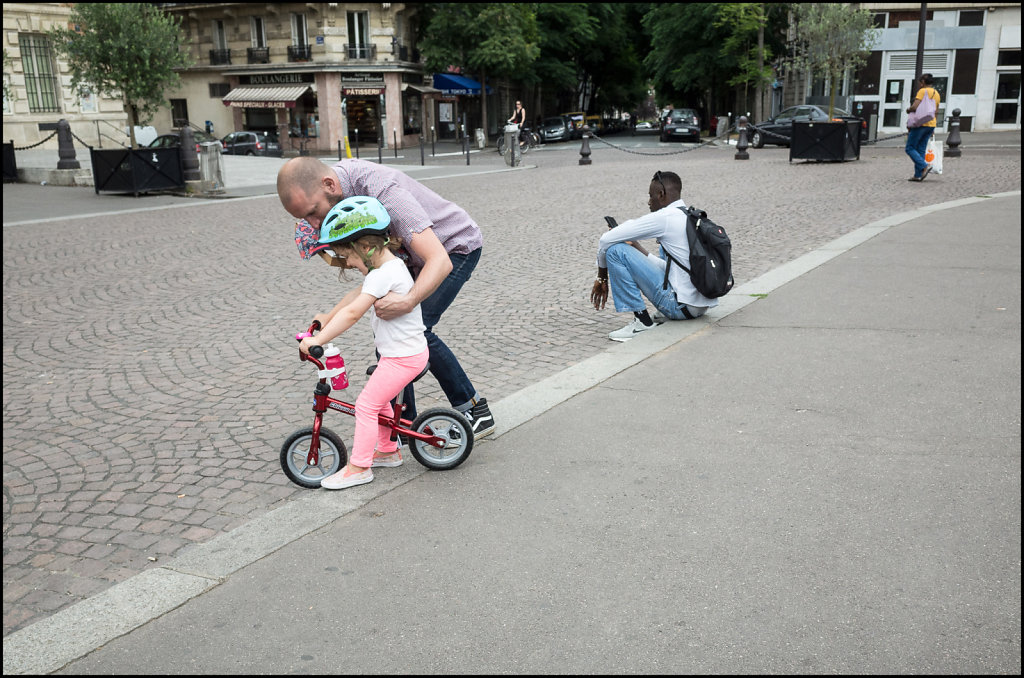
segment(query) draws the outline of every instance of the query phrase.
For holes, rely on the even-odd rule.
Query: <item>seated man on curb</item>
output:
[[[717,305],[717,300],[704,297],[694,286],[687,272],[675,264],[669,268],[667,289],[664,285],[666,264],[665,250],[680,262],[689,262],[689,246],[686,229],[687,215],[679,208],[686,207],[681,197],[681,178],[673,172],[656,172],[649,186],[649,200],[650,214],[628,221],[611,229],[600,238],[597,260],[598,275],[591,292],[591,300],[597,310],[605,308],[610,286],[616,312],[633,312],[634,318],[626,326],[609,334],[609,338],[616,341],[626,341],[656,325],[647,311],[644,296],[652,302],[664,318],[675,320],[691,319],[702,316],[709,308]],[[661,247],[661,256],[650,254],[639,244],[639,240],[656,238]]]

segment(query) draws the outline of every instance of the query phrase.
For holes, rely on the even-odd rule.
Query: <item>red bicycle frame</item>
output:
[[[356,413],[354,404],[330,397],[331,388],[327,383],[327,377],[321,377],[314,391],[314,420],[309,452],[307,456],[307,464],[314,466],[319,464],[320,431],[324,414],[329,408],[355,417]],[[443,448],[447,443],[446,438],[435,436],[428,426],[422,434],[411,429],[413,422],[400,418],[407,406],[400,402],[393,402],[393,416],[378,415],[378,424],[390,428],[392,432],[392,440],[400,433],[410,439],[419,440],[437,448]],[[324,364],[318,359],[299,351],[300,360],[311,362],[321,371],[325,370]],[[309,335],[320,329],[320,323],[315,320],[308,330]]]

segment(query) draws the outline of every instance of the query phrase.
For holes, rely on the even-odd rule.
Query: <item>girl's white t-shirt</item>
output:
[[[377,350],[384,357],[406,357],[422,353],[427,347],[420,305],[416,305],[410,312],[391,320],[381,320],[371,306],[371,324]],[[379,299],[393,291],[402,294],[408,293],[413,285],[413,279],[404,262],[400,259],[396,258],[369,272],[362,285],[362,291]]]

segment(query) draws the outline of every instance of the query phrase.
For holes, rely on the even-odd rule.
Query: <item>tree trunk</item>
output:
[[[131,149],[137,149],[138,147],[135,133],[135,129],[137,122],[137,116],[135,106],[126,100],[124,102],[124,107],[128,116],[128,121],[130,141],[130,145]]]
[[[489,141],[487,132],[488,128],[487,111],[486,84],[486,74],[484,69],[481,69],[480,77],[481,93],[481,121],[484,134],[484,142],[485,146],[489,145]],[[466,134],[470,134],[469,129]]]

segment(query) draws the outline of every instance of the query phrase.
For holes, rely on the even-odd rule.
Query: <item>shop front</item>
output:
[[[438,124],[438,138],[447,139],[458,139],[462,133],[463,116],[465,116],[466,132],[471,135],[473,129],[480,126],[482,118],[480,96],[482,87],[479,82],[470,78],[452,73],[433,75],[433,87],[440,95],[436,100],[437,109],[436,113]],[[489,85],[486,93],[491,94],[493,90]]]
[[[296,73],[272,75],[240,75],[238,85],[222,98],[224,105],[233,108],[233,124],[236,131],[244,130],[263,131],[276,133],[285,152],[301,152],[312,146],[316,146],[320,133],[318,103],[313,74]]]
[[[342,108],[349,138],[351,144],[371,144],[375,146],[381,141],[387,146],[387,135],[381,132],[387,129],[386,88],[383,75],[375,74],[343,73],[341,77],[341,86]]]

